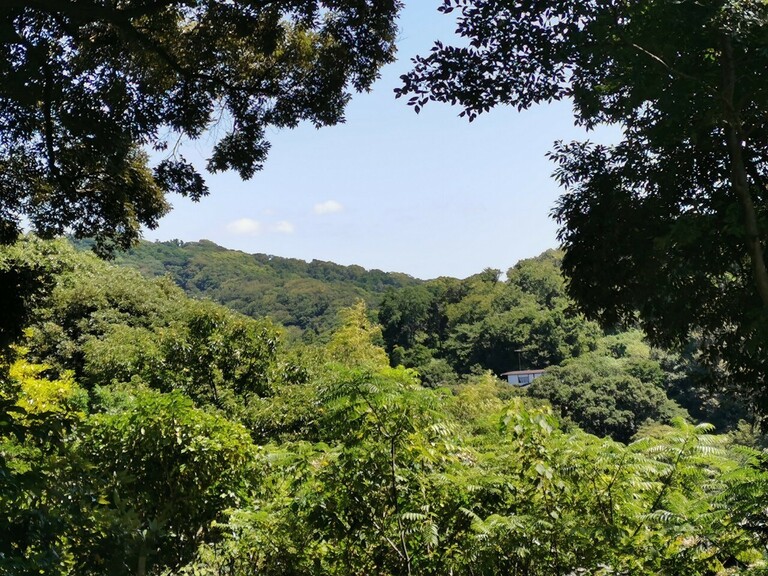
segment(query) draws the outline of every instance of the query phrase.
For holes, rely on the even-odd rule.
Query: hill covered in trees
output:
[[[266,316],[297,333],[318,334],[331,328],[340,309],[353,305],[358,300],[363,300],[370,306],[376,307],[387,289],[419,285],[421,281],[402,273],[389,273],[378,270],[367,270],[360,266],[344,266],[329,262],[315,260],[308,262],[301,260],[261,254],[250,254],[224,248],[206,240],[195,242],[141,242],[133,248],[115,255],[115,263],[135,268],[150,277],[168,275],[188,294],[194,297],[207,297],[246,315],[257,318]],[[94,242],[82,240],[74,242],[79,249],[90,249]]]

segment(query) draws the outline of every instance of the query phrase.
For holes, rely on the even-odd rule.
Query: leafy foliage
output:
[[[250,506],[233,514],[227,525],[228,536],[222,542],[203,546],[183,574],[282,574],[287,567],[319,574],[502,573],[554,574],[571,572],[657,574],[747,573],[761,564],[758,540],[734,523],[720,503],[730,490],[726,479],[742,462],[725,454],[723,438],[709,436],[706,428],[679,423],[659,437],[643,440],[628,447],[580,433],[563,435],[549,411],[532,408],[518,400],[498,410],[495,429],[473,436],[435,411],[436,393],[414,390],[395,373],[349,373],[334,390],[328,416],[337,444],[301,444],[270,448],[273,469],[266,483],[270,488]]]
[[[562,253],[549,251],[536,258],[522,261],[508,271],[506,282],[499,282],[499,271],[487,271],[464,280],[441,278],[419,286],[386,293],[378,313],[388,350],[395,364],[400,363],[430,372],[437,369],[433,360],[444,360],[457,374],[467,374],[476,366],[499,373],[517,368],[518,353],[526,367],[546,367],[594,349],[600,332],[597,326],[569,313],[570,301],[565,294],[564,283],[559,269]]]
[[[238,505],[248,493],[251,484],[257,477],[250,464],[255,455],[255,449],[245,428],[221,417],[195,409],[191,401],[178,393],[167,395],[144,390],[133,395],[119,411],[96,414],[89,419],[78,448],[78,454],[91,464],[92,483],[100,496],[99,514],[111,519],[111,524],[89,534],[78,534],[89,555],[87,568],[95,573],[104,570],[130,573],[135,565],[175,566],[187,559],[198,543],[208,539],[212,523],[229,507]],[[73,526],[75,532],[89,528]]]
[[[59,379],[49,379],[42,376],[48,366],[32,364],[19,357],[7,370],[8,375],[0,380],[0,516],[0,574],[63,574],[73,569],[74,559],[67,549],[66,529],[82,519],[69,503],[77,495],[61,477],[79,469],[79,459],[72,457],[70,445],[74,432],[85,417],[86,396],[68,374]]]
[[[243,419],[253,398],[270,395],[280,381],[292,381],[299,376],[297,367],[277,360],[282,332],[269,321],[248,318],[211,302],[190,300],[166,279],[146,280],[136,271],[104,264],[92,255],[76,252],[65,243],[48,244],[29,238],[29,257],[44,251],[50,268],[43,277],[49,287],[46,297],[36,299],[37,306],[29,308],[31,324],[26,336],[30,358],[44,360],[52,373],[64,374],[71,370],[76,380],[89,389],[112,383],[142,383],[161,391],[181,390],[199,406],[215,406],[234,418]]]
[[[609,436],[618,441],[628,442],[647,420],[668,423],[675,417],[684,415],[684,411],[667,397],[663,385],[664,374],[656,362],[629,357],[618,359],[592,354],[570,361],[561,366],[550,368],[544,376],[535,380],[530,386],[528,391],[531,396],[549,400],[559,411],[562,417],[574,421],[585,431],[601,436]]]
[[[481,369],[450,387],[424,388],[418,371],[391,364],[385,350],[387,337],[362,301],[340,313],[325,342],[282,348],[274,325],[245,317],[211,302],[190,300],[167,279],[147,280],[134,271],[110,266],[65,244],[30,240],[8,251],[22,264],[46,254],[41,273],[49,287],[29,302],[28,350],[17,347],[0,389],[0,574],[230,575],[302,573],[344,575],[481,574],[760,574],[766,564],[764,525],[766,470],[761,454],[742,445],[746,435],[715,436],[710,425],[694,425],[674,416],[678,411],[662,392],[679,373],[666,371],[636,331],[592,338],[592,352],[580,352],[536,382],[531,395],[512,388]],[[409,350],[440,364],[427,343],[449,350],[457,329],[487,322],[488,314],[521,318],[530,313],[574,323],[576,335],[585,328],[567,310],[554,252],[511,269],[506,283],[491,269],[464,281],[443,279],[423,285],[432,299],[426,315],[441,311],[448,341],[430,340],[416,321]],[[571,342],[556,331],[540,332],[527,332],[541,350],[567,350]],[[573,423],[580,414],[582,427],[623,439],[639,437],[631,445],[589,435]]]
[[[548,251],[538,257],[521,261],[508,271],[505,283],[497,271],[488,270],[464,280],[442,278],[425,282],[361,269],[297,261],[230,251],[205,241],[197,243],[144,243],[117,260],[154,277],[168,271],[189,293],[221,298],[230,292],[232,299],[225,302],[243,311],[260,311],[291,323],[290,329],[306,326],[302,340],[327,341],[336,320],[331,313],[357,294],[364,294],[368,304],[376,310],[391,364],[417,368],[423,384],[434,387],[456,384],[473,371],[478,375],[489,368],[498,373],[519,367],[550,367],[592,351],[613,357],[636,356],[650,360],[652,353],[636,332],[621,332],[602,338],[599,328],[572,311],[573,302],[567,298],[560,268],[563,252]],[[694,341],[685,354],[653,350],[653,359],[662,363],[664,377],[653,376],[653,389],[645,400],[668,404],[656,388],[660,387],[699,420],[714,422],[722,431],[753,415],[736,394],[721,391],[733,381],[728,374],[705,369]],[[193,392],[194,382],[182,380],[195,364],[169,362],[168,350],[158,349],[165,342],[187,342],[187,331],[178,327],[164,330],[165,337],[157,338],[152,331],[132,330],[89,340],[89,350],[102,350],[103,367],[91,366],[101,378],[129,379],[134,373],[166,390],[169,382],[198,398],[214,398],[208,382],[216,383],[216,377],[206,378],[198,392]],[[295,403],[314,397],[310,386],[280,389],[282,408],[273,412],[264,402],[253,402],[252,425],[266,435],[305,426],[304,410]],[[296,305],[289,294],[306,280],[323,287],[314,297],[332,302],[319,316],[297,317],[303,308],[293,310],[293,317],[269,294],[281,292],[284,304]],[[259,394],[271,396],[285,367],[291,381],[304,372],[297,366],[334,360],[298,346],[291,362],[265,369]],[[669,417],[668,409],[650,409],[638,421],[631,408],[640,406],[630,401],[623,420],[629,424],[621,438],[627,440],[648,415]],[[165,358],[165,388],[151,375],[163,372],[159,357]],[[225,391],[221,401],[235,410]],[[611,398],[597,395],[602,403],[611,404]],[[76,242],[77,248],[89,247],[88,241]],[[188,342],[182,348],[196,355]],[[125,302],[132,298],[124,293],[119,297]],[[141,298],[149,302],[153,298],[145,293]],[[308,332],[321,331],[314,339]],[[181,316],[188,318],[194,307]],[[334,354],[336,362],[344,354]]]
[[[54,255],[58,252],[57,245],[35,242],[30,238],[23,238],[13,246],[7,247],[0,253],[0,299],[4,304],[3,313],[0,317],[0,355],[6,355],[10,350],[10,345],[14,343],[21,337],[23,330],[29,323],[35,306],[40,304],[52,286],[54,275],[63,271],[66,265]]]

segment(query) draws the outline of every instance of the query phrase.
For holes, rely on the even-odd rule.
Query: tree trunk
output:
[[[736,78],[732,44],[729,36],[723,35],[721,59],[723,82],[722,98],[725,111],[727,144],[730,157],[730,175],[731,185],[742,206],[747,250],[751,260],[757,291],[764,306],[768,306],[768,275],[754,203],[750,191],[744,156],[744,146],[739,117],[734,105],[734,98]]]

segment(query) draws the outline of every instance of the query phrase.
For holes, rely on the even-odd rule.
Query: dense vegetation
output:
[[[301,341],[326,340],[341,309],[363,299],[382,327],[383,344],[393,367],[400,365],[418,370],[423,385],[434,387],[455,383],[468,374],[490,370],[496,375],[519,367],[540,368],[569,364],[554,371],[531,391],[559,406],[571,395],[578,395],[580,408],[569,410],[584,429],[627,440],[647,418],[666,421],[682,407],[698,420],[716,424],[721,431],[735,428],[741,419],[754,419],[749,409],[728,389],[731,384],[727,372],[713,372],[702,365],[695,340],[684,354],[648,348],[638,330],[606,333],[574,311],[560,269],[563,252],[550,250],[535,258],[524,260],[508,270],[504,281],[500,271],[489,269],[463,280],[446,277],[423,282],[404,275],[316,261],[311,262],[228,250],[207,241],[195,242],[145,242],[116,258],[116,263],[134,268],[151,277],[169,277],[191,296],[210,298],[257,319],[266,316],[288,328],[293,340],[302,335]],[[74,242],[81,251],[93,245],[87,241]],[[625,398],[614,393],[616,385],[621,385]],[[669,406],[667,396],[680,406]]]
[[[167,278],[146,279],[133,269],[106,264],[62,241],[50,243],[28,238],[0,253],[0,268],[35,269],[41,288],[29,302],[24,333],[10,353],[0,396],[0,574],[76,574],[517,574],[760,574],[766,565],[764,533],[766,475],[762,458],[744,425],[730,435],[717,435],[709,424],[695,424],[672,398],[682,378],[695,378],[692,361],[648,348],[637,331],[607,335],[568,312],[554,251],[517,265],[503,282],[493,270],[465,280],[442,279],[389,292],[385,299],[391,313],[413,303],[423,287],[432,299],[425,308],[445,315],[444,338],[424,339],[430,331],[417,324],[401,333],[392,326],[410,326],[407,313],[380,327],[362,302],[342,310],[332,331],[314,345],[285,342],[279,325],[241,315],[209,301],[191,300]],[[470,373],[461,372],[451,339],[502,321],[513,334],[538,334],[550,356],[522,356],[553,365],[525,394],[474,365]],[[407,358],[428,358],[415,370],[392,362],[387,349]],[[437,362],[449,366],[441,387],[425,368]],[[567,343],[588,337],[586,346],[562,346],[557,335]],[[412,313],[427,325],[433,316]],[[525,332],[531,325],[552,327]]]
[[[529,367],[546,367],[596,348],[600,332],[597,326],[568,311],[571,301],[565,296],[564,284],[559,267],[562,256],[561,252],[549,251],[537,258],[521,262],[509,270],[505,282],[500,281],[501,271],[489,269],[464,280],[442,278],[402,290],[392,290],[385,295],[379,314],[388,351],[393,357],[393,361],[423,368],[433,359],[447,362],[456,373],[466,373],[477,367],[500,373],[517,367],[519,353],[520,364]]]
[[[351,89],[365,90],[393,55],[398,0],[320,2],[7,0],[0,9],[0,295],[0,575],[245,575],[326,574],[715,575],[768,573],[768,465],[756,427],[768,411],[766,377],[768,270],[765,259],[768,144],[764,110],[768,3],[755,1],[442,0],[441,12],[457,12],[458,47],[438,42],[402,81],[417,111],[431,99],[460,104],[470,120],[500,103],[525,108],[540,102],[573,97],[575,122],[585,127],[619,124],[623,137],[617,145],[555,144],[556,178],[567,191],[554,210],[565,250],[519,263],[506,274],[491,269],[464,280],[443,278],[428,282],[320,263],[309,264],[229,253],[202,242],[187,256],[181,243],[150,246],[150,259],[127,257],[159,278],[145,279],[138,271],[110,266],[59,241],[17,237],[23,222],[44,236],[93,235],[97,252],[132,243],[141,224],[152,227],[166,210],[168,191],[198,198],[208,191],[201,176],[168,141],[199,138],[217,117],[229,120],[208,161],[208,171],[233,169],[246,178],[260,169],[268,151],[266,128],[339,123]],[[548,368],[526,391],[503,384],[493,375],[516,364]],[[153,168],[141,146],[171,152]],[[252,316],[185,294],[180,286],[195,296],[208,295]],[[289,340],[278,320],[295,332],[321,337]]]

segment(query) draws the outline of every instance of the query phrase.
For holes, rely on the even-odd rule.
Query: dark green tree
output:
[[[507,281],[510,285],[519,287],[522,291],[533,296],[538,304],[550,308],[554,307],[557,299],[562,299],[566,297],[565,282],[561,271],[563,252],[558,250],[548,250],[537,257],[522,260],[507,271]]]
[[[181,139],[196,139],[216,123],[219,135],[207,164],[208,171],[234,170],[247,179],[262,167],[270,145],[265,136],[269,128],[293,127],[305,120],[319,127],[340,122],[351,90],[366,90],[377,76],[379,67],[393,59],[399,0],[257,2],[214,0],[74,0],[6,0],[0,6],[0,242],[16,240],[22,216],[42,235],[50,236],[69,230],[80,236],[95,236],[104,248],[111,240],[126,246],[138,236],[140,226],[153,227],[169,207],[163,196],[170,191],[197,199],[209,192],[202,177],[176,150]],[[165,158],[151,169],[144,148],[166,151]]]
[[[383,297],[378,314],[378,318],[383,330],[383,334],[389,353],[396,346],[411,347],[418,343],[420,334],[427,330],[430,317],[430,309],[434,300],[434,295],[424,286],[416,286],[397,290],[389,290]]]
[[[223,408],[234,408],[233,404],[247,403],[252,396],[266,396],[270,394],[280,332],[269,321],[257,321],[232,312],[219,305],[208,302],[190,302],[182,313],[181,321],[170,326],[168,330],[159,332],[160,347],[162,354],[159,363],[144,366],[145,378],[157,388],[171,388],[181,390],[200,404],[210,404]]]
[[[674,417],[686,415],[684,410],[666,396],[662,383],[663,373],[656,362],[633,359],[616,359],[592,355],[588,355],[548,369],[546,374],[533,382],[529,388],[530,396],[549,400],[563,417],[573,422],[586,431],[601,436],[609,436],[618,441],[628,442],[646,421],[669,423]]]
[[[76,252],[65,240],[45,241],[28,238],[22,242],[0,248],[0,262],[6,261],[20,271],[39,267],[37,281],[48,288],[30,299],[24,343],[29,349],[29,359],[46,363],[50,374],[73,372],[77,381],[89,390],[113,383],[134,385],[141,382],[161,391],[181,390],[200,406],[216,406],[231,416],[242,417],[242,410],[258,397],[271,395],[276,384],[284,379],[292,381],[296,367],[287,365],[278,359],[282,331],[270,321],[250,318],[209,301],[192,300],[166,278],[145,279],[137,271],[108,264],[91,254]]]
[[[768,235],[767,219],[768,135],[765,113],[768,103],[768,6],[761,2],[675,0],[574,2],[562,0],[443,0],[441,12],[459,11],[457,33],[464,39],[459,47],[437,43],[429,55],[417,58],[398,95],[408,95],[417,111],[431,99],[461,105],[468,119],[504,103],[522,109],[553,100],[572,98],[576,123],[589,129],[599,125],[619,125],[623,132],[619,144],[558,143],[551,155],[556,164],[556,178],[566,191],[554,211],[566,252],[562,266],[569,279],[569,292],[589,315],[607,324],[634,322],[638,310],[643,328],[656,345],[685,345],[693,331],[701,330],[704,354],[712,364],[723,360],[732,376],[758,393],[763,411],[768,410],[766,376],[768,328],[768,272],[763,251]]]
[[[499,270],[489,269],[463,280],[443,278],[386,293],[379,309],[379,318],[392,365],[402,364],[429,375],[431,385],[449,376],[449,368],[461,374],[468,374],[475,366],[501,373],[517,366],[518,350],[526,367],[542,367],[560,363],[566,359],[594,349],[600,330],[593,322],[585,322],[581,315],[569,313],[572,302],[567,297],[560,267],[563,252],[550,250],[535,258],[523,260],[507,272],[507,282],[499,282]]]
[[[595,347],[599,329],[594,323],[584,321],[582,316],[567,312],[573,303],[566,297],[560,267],[560,252],[548,251],[538,257],[524,260],[509,270],[507,283],[491,282],[485,273],[466,280],[467,292],[460,300],[447,306],[449,333],[442,344],[442,352],[459,373],[467,373],[475,364],[499,373],[518,367],[518,353],[521,363],[527,367],[542,367],[557,364],[568,358],[582,354]]]
[[[3,304],[3,311],[0,315],[0,356],[4,360],[13,353],[8,347],[21,337],[24,328],[31,321],[33,308],[43,301],[53,288],[55,274],[63,271],[68,266],[63,260],[55,256],[58,250],[55,245],[36,242],[29,237],[14,245],[6,248],[0,252],[0,300]],[[0,362],[0,375],[4,371]]]

